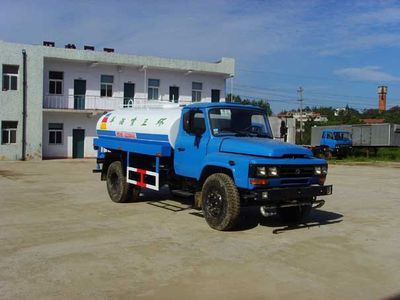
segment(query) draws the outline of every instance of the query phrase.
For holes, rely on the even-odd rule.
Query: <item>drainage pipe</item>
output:
[[[27,57],[26,50],[24,49],[22,50],[23,62],[23,68],[22,72],[23,78],[23,88],[22,92],[23,98],[23,109],[22,113],[23,117],[22,122],[22,160],[26,160],[26,130],[27,110],[27,69]]]

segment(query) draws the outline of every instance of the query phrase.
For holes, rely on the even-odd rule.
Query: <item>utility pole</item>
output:
[[[303,134],[303,91],[304,91],[302,87],[298,87],[300,88],[297,90],[299,98],[298,100],[300,103],[300,144],[303,144],[302,136]]]

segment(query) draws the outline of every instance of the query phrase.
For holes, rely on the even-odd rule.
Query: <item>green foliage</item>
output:
[[[355,148],[353,151],[353,155],[346,158],[341,161],[346,162],[366,162],[383,161],[400,162],[400,147],[382,147],[378,148],[375,148],[376,154],[371,148],[367,155],[367,148]]]
[[[346,106],[345,110],[340,110],[335,116],[336,109],[332,107],[311,107],[313,108],[306,107],[304,111],[310,110],[314,112],[319,113],[324,116],[327,116],[329,122],[320,123],[316,122],[312,119],[310,119],[303,124],[304,130],[303,135],[303,139],[302,144],[310,144],[311,140],[311,128],[314,126],[324,126],[348,124],[361,124],[363,123],[362,119],[383,119],[387,123],[391,123],[400,124],[400,106],[396,106],[386,111],[381,113],[376,109],[371,109],[365,110],[361,112],[353,108]],[[296,141],[300,143],[299,137],[296,137]],[[299,111],[297,110],[292,110],[292,112]],[[300,124],[297,124],[298,129]]]
[[[395,106],[388,110],[384,113],[385,117],[385,122],[390,123],[400,124],[400,106]]]
[[[270,105],[266,99],[242,99],[240,96],[236,95],[227,94],[226,99],[229,102],[239,103],[241,104],[258,106],[264,109],[266,112],[268,116],[272,115],[272,110],[270,106]]]

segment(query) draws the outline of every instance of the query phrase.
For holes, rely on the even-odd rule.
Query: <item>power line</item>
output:
[[[264,87],[245,85],[241,84],[237,84],[237,90],[245,91],[264,95],[264,97],[269,97],[273,96],[282,97],[285,99],[293,99],[293,93],[285,92],[269,92],[272,91],[279,91],[279,89],[264,88]],[[311,92],[308,94],[315,95],[320,95],[328,100],[332,100],[336,102],[346,103],[347,104],[357,106],[371,107],[375,107],[375,106],[364,102],[351,100],[347,99],[341,99],[344,97],[365,99],[367,101],[373,100],[373,98],[369,98],[362,96],[349,95],[345,95],[326,93]],[[322,99],[314,97],[307,97],[304,102],[309,102],[309,100],[314,101],[310,104],[322,105],[321,101]],[[395,101],[388,99],[388,102]]]
[[[321,92],[314,92],[311,90],[312,91],[308,91],[308,94],[324,96],[324,97],[339,98],[348,97],[346,98],[351,98],[368,99],[368,97],[359,95],[342,94],[338,94]],[[288,90],[293,91],[293,89],[291,88],[275,88],[273,89],[264,87],[247,85],[239,84],[236,85],[240,87],[245,87],[262,90],[269,91],[281,91]]]

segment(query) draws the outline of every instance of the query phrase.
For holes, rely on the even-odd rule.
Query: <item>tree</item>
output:
[[[248,105],[252,105],[260,107],[265,110],[265,111],[268,116],[272,115],[272,110],[270,106],[270,105],[266,99],[242,99],[240,96],[236,95],[227,94],[226,99],[233,100],[231,102],[243,104]]]

